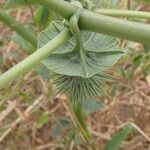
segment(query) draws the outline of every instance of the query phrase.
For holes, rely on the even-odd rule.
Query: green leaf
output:
[[[7,1],[4,7],[8,9],[11,8],[18,7],[19,6],[26,5],[26,4],[25,0],[7,0]]]
[[[19,34],[15,33],[14,33],[10,35],[8,35],[8,38],[16,43],[20,46],[22,47],[20,48],[24,48],[22,49],[26,51],[26,52],[31,54],[31,53],[35,52],[36,48],[35,50],[35,47],[34,47],[27,41],[21,36]],[[25,26],[28,30],[33,31],[34,27],[33,29],[33,25],[29,24]]]
[[[13,8],[24,6],[28,5],[30,2],[31,4],[34,3],[30,1],[32,0],[7,0],[4,6],[4,8],[8,9]]]
[[[55,20],[59,20],[60,18],[60,16],[59,16],[53,11],[49,9],[44,7],[40,7],[35,13],[34,19],[36,24],[42,29],[44,29],[48,27],[51,21]]]
[[[3,62],[4,61],[3,58],[2,54],[0,54],[0,76],[2,74]]]
[[[150,51],[150,45],[144,45],[144,47],[145,53],[149,53]]]
[[[78,76],[86,78],[92,77],[94,75],[105,71],[114,65],[118,60],[124,53],[119,47],[116,38],[98,33],[89,32],[87,31],[83,31],[82,33],[84,41],[84,45],[81,49],[77,49],[75,48],[76,42],[75,38],[73,37],[63,46],[54,51],[52,55],[51,55],[46,59],[41,62],[47,67],[47,69],[55,73],[64,75],[73,76]],[[67,29],[62,23],[62,22],[57,21],[51,23],[49,27],[39,35],[38,46],[38,48],[42,47],[61,32]]]
[[[29,53],[33,53],[35,50],[35,48],[21,36],[15,33],[15,34],[10,35],[10,39],[22,47],[25,51]]]
[[[131,79],[134,77],[134,74],[136,71],[141,65],[143,61],[143,55],[140,54],[134,57],[132,65],[128,72],[128,78]]]
[[[40,66],[36,69],[38,70],[36,70],[39,75],[44,79],[47,79],[48,81],[49,77],[49,73],[46,67],[42,64],[40,64]]]
[[[47,123],[49,119],[49,115],[46,113],[42,113],[39,118],[39,119],[38,123],[37,128],[40,129]]]
[[[133,126],[132,125],[128,125],[126,126],[118,133],[108,142],[105,148],[105,150],[119,150],[119,147],[121,144],[128,136],[130,134],[135,130]]]
[[[21,7],[28,6],[30,4],[35,4],[37,3],[31,0],[7,0],[4,6],[5,9],[8,9]]]
[[[98,110],[103,107],[103,106],[102,102],[97,101],[93,100],[84,100],[83,103],[83,107],[84,111],[88,114],[92,113]]]
[[[52,131],[52,136],[55,137],[59,136],[62,132],[64,130],[70,126],[71,120],[67,117],[62,117],[62,119],[61,117],[53,128]]]
[[[74,139],[75,145],[80,145],[84,143],[84,142],[80,134],[78,133],[77,132],[74,136]]]
[[[68,142],[69,144],[71,140],[72,141],[73,140],[76,146],[78,146],[82,144],[84,144],[84,140],[82,138],[80,133],[76,130],[72,130],[74,129],[70,130],[70,131],[68,134],[69,139]],[[66,143],[66,138],[65,141]]]

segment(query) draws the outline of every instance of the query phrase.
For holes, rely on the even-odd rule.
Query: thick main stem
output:
[[[145,23],[140,23],[124,20],[119,19],[112,17],[106,16],[96,13],[89,11],[84,9],[81,16],[79,21],[79,25],[80,29],[85,30],[94,31],[92,32],[97,32],[114,36],[121,38],[124,38],[129,40],[143,43],[148,44],[150,44],[150,25],[144,24]],[[78,8],[72,4],[64,1],[62,0],[33,0],[42,5],[49,8],[58,13],[65,18],[69,20],[71,16],[75,13]]]
[[[15,31],[25,39],[29,42],[36,48],[37,44],[37,39],[33,34],[33,33],[26,28],[15,20],[15,19],[11,17],[11,16],[4,12],[4,10],[0,8],[0,21],[1,21],[11,28]]]
[[[21,62],[12,68],[2,75],[0,77],[0,88],[2,88],[15,79],[19,76],[22,75],[37,66],[37,64],[39,64],[41,60],[47,57],[57,48],[62,45],[66,43],[71,37],[72,36],[69,30],[67,30],[61,33],[53,39],[47,44],[29,56]]]
[[[93,11],[101,14],[110,16],[115,17],[122,17],[133,18],[146,19],[150,19],[150,12],[136,11],[129,10],[125,10],[111,9],[97,9]]]

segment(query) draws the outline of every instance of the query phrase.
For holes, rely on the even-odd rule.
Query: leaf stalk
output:
[[[118,17],[133,18],[146,19],[150,19],[150,14],[149,12],[139,11],[126,10],[112,9],[98,9],[94,10],[94,12],[99,13],[101,14],[110,16],[114,17]]]

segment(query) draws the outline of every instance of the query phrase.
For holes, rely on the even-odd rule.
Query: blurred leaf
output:
[[[150,74],[150,53],[148,53],[144,54],[143,58],[144,57],[142,62],[142,66],[141,67],[144,74],[146,76]]]
[[[47,123],[49,119],[49,115],[46,113],[42,113],[39,118],[37,128],[40,129]]]
[[[84,143],[83,139],[82,138],[80,133],[79,132],[79,131],[73,129],[69,131],[71,132],[68,133],[68,139],[69,137],[68,141],[69,145],[72,140],[74,141],[76,145],[80,145]],[[66,139],[64,142],[66,143]]]
[[[66,137],[64,138],[62,138],[61,142],[66,146],[70,145],[71,142],[74,141],[74,144],[78,146],[84,143],[84,141],[81,136],[81,135],[78,130],[77,130],[73,128],[70,128],[72,129],[68,131],[70,132],[68,132]]]
[[[74,141],[76,145],[81,145],[84,141],[82,139],[81,135],[78,133],[76,133],[74,137]]]
[[[31,0],[7,0],[4,6],[5,9],[9,9],[23,6],[27,6],[29,4],[33,4],[36,2],[31,2]]]
[[[7,9],[12,8],[18,7],[21,6],[27,5],[26,1],[24,0],[7,0],[4,7]]]
[[[46,67],[42,64],[40,64],[40,65],[37,69],[37,73],[44,79],[49,79],[49,72]]]
[[[59,20],[60,18],[60,16],[53,11],[49,9],[44,7],[40,7],[35,13],[35,16],[34,17],[36,25],[38,25],[42,30],[48,27],[51,21],[55,20]]]
[[[35,48],[27,41],[21,36],[19,34],[15,33],[11,35],[8,35],[8,39],[13,41],[23,48],[23,50],[27,51],[26,52],[31,54],[32,53],[35,51]],[[30,24],[29,24],[24,27],[28,28],[31,32],[32,31],[34,30],[34,26]]]
[[[60,119],[58,121],[54,127],[53,126],[52,132],[52,136],[55,137],[59,136],[62,132],[64,130],[70,126],[70,119],[69,118],[65,116],[66,117],[63,117]]]
[[[118,5],[120,1],[121,0],[112,0],[108,3],[110,3],[110,8],[116,8]]]
[[[0,53],[0,76],[2,74],[2,70],[3,62],[3,57]]]
[[[127,79],[127,71],[123,68],[118,68],[118,71],[119,75],[125,79]]]
[[[150,63],[149,65],[142,68],[144,75],[147,76],[150,74]]]
[[[98,110],[103,107],[103,106],[102,102],[97,101],[93,100],[84,100],[83,102],[83,106],[84,110],[87,114],[92,113]]]
[[[33,53],[35,50],[35,48],[21,36],[16,33],[13,34],[9,36],[12,41],[13,41],[22,47],[25,51],[29,53]]]
[[[135,130],[133,126],[132,125],[128,125],[126,126],[118,133],[108,142],[105,148],[105,150],[119,150],[119,147],[123,141],[127,138],[129,134],[133,133],[134,129]]]
[[[128,79],[132,79],[130,78],[134,77],[134,74],[137,69],[141,66],[143,59],[143,55],[140,54],[136,56],[133,60],[132,66],[131,67],[128,73]]]
[[[144,49],[146,53],[149,53],[150,51],[150,45],[144,45]]]
[[[0,47],[3,46],[3,38],[4,37],[0,36]]]
[[[1,53],[0,56],[0,68],[3,62],[3,57]]]

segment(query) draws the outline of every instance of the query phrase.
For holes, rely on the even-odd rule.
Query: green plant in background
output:
[[[138,23],[114,18],[98,14],[98,13],[110,15],[111,16],[130,17],[149,19],[149,13],[145,12],[142,13],[129,11],[125,12],[119,11],[115,12],[103,10],[93,10],[99,13],[92,12],[93,4],[88,0],[80,0],[81,3],[74,1],[71,3],[65,2],[61,0],[18,0],[8,0],[5,6],[5,8],[24,6],[35,4],[41,5],[35,14],[33,20],[38,28],[45,29],[38,35],[38,41],[28,28],[21,25],[1,9],[0,10],[0,20],[9,26],[21,36],[20,40],[23,37],[24,42],[28,42],[31,46],[25,48],[29,53],[33,53],[24,60],[2,75],[0,77],[0,88],[6,86],[20,75],[22,75],[34,68],[41,63],[45,67],[41,71],[49,78],[51,79],[56,88],[61,94],[65,94],[68,100],[68,105],[72,114],[75,125],[79,130],[84,141],[88,143],[93,150],[98,148],[98,146],[94,139],[88,130],[85,120],[85,114],[84,101],[88,102],[92,99],[96,100],[103,92],[103,87],[106,81],[112,81],[111,77],[105,72],[117,62],[124,53],[124,51],[120,48],[118,40],[116,37],[124,38],[143,43],[147,45],[150,43],[150,36],[147,35],[150,33],[150,26],[142,23]],[[114,144],[116,146],[111,150],[117,150],[121,142],[131,131],[129,128],[125,129],[106,146],[106,150]],[[47,117],[44,116],[41,122],[40,127],[47,121]],[[28,48],[33,49],[29,52]],[[57,13],[63,17],[58,16],[56,13]],[[38,50],[35,52],[36,46]],[[84,10],[82,4],[85,9]]]

